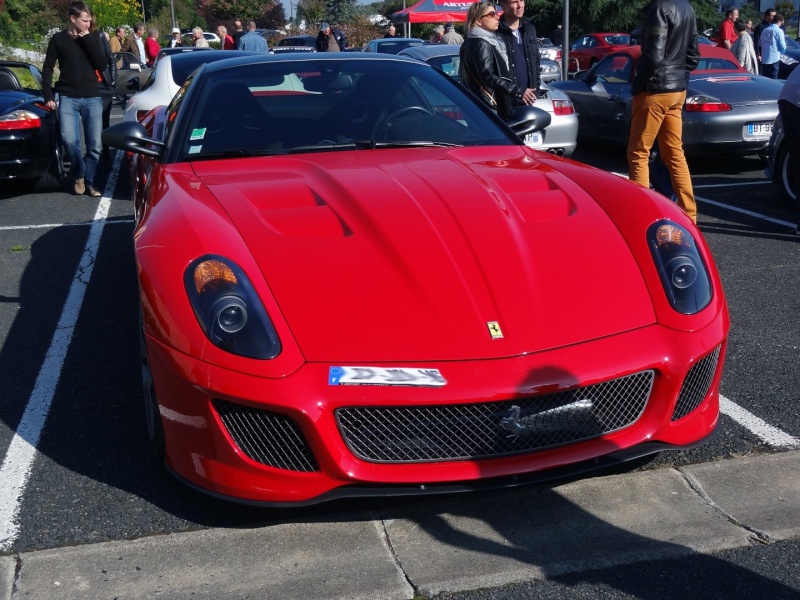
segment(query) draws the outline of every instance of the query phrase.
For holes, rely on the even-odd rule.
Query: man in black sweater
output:
[[[94,197],[103,195],[94,188],[94,177],[101,154],[102,106],[100,87],[103,72],[108,66],[106,55],[99,31],[90,32],[93,13],[83,1],[76,1],[69,6],[69,23],[66,29],[55,34],[49,42],[42,71],[44,98],[49,109],[58,109],[62,139],[71,165],[70,172],[75,194],[87,194]],[[54,90],[59,94],[59,101],[56,105],[52,79],[56,63],[60,70],[60,76]],[[81,141],[81,121],[85,137],[86,155],[82,156]]]

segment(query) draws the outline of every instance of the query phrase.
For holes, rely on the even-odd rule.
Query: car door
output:
[[[139,90],[149,76],[151,69],[129,52],[120,52],[113,55],[117,65],[117,69],[116,90],[117,94],[125,96],[135,93]],[[132,83],[130,88],[128,84],[135,78],[137,79],[138,86]]]
[[[592,36],[584,36],[577,39],[570,45],[570,57],[578,62],[579,70],[585,70],[590,67],[592,55],[591,50],[600,43]]]
[[[607,56],[582,77],[584,86],[570,93],[570,97],[579,115],[579,126],[581,135],[627,142],[628,130],[626,115],[631,97],[630,91],[634,68],[632,56],[625,54]]]

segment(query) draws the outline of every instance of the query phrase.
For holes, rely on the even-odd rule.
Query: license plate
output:
[[[328,385],[368,385],[393,386],[440,387],[448,383],[437,369],[411,368],[385,368],[361,366],[330,366]]]
[[[540,132],[535,132],[525,136],[524,140],[525,144],[531,147],[537,147],[542,146],[543,142],[543,138]]]
[[[749,138],[760,138],[769,137],[771,134],[772,126],[772,122],[761,122],[757,123],[747,123],[745,130],[745,136]]]

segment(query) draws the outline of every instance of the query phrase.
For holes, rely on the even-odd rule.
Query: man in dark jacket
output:
[[[332,28],[327,22],[322,22],[316,41],[316,49],[320,52],[334,52],[345,51],[347,47],[347,39],[344,33],[340,30],[336,28]]]
[[[524,0],[501,0],[501,5],[503,12],[497,33],[506,46],[510,72],[517,89],[517,93],[514,98],[514,105],[531,105],[535,102],[540,85],[540,59],[536,31],[532,21],[523,18],[525,6]]]
[[[775,8],[769,8],[765,10],[763,19],[756,27],[753,33],[754,43],[760,73],[761,60],[760,39],[762,31],[771,25],[773,19],[777,12]]]
[[[631,91],[633,95],[631,120],[627,153],[630,179],[648,187],[650,183],[649,166],[650,151],[657,138],[662,158],[668,169],[679,206],[696,222],[696,206],[689,172],[682,146],[682,109],[685,101],[689,73],[697,67],[699,60],[695,14],[688,0],[652,0],[647,6],[641,41],[642,56],[635,73]]]

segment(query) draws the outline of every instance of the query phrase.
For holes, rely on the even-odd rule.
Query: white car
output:
[[[578,118],[572,102],[566,94],[560,90],[548,89],[546,82],[561,80],[560,69],[557,64],[542,59],[541,63],[554,64],[557,72],[542,72],[542,94],[536,101],[535,106],[549,113],[552,121],[544,130],[529,134],[523,138],[526,145],[549,153],[568,157],[571,156],[577,145],[578,125]],[[457,80],[460,63],[459,46],[438,44],[432,45],[425,44],[404,49],[397,54],[407,56],[430,64]]]
[[[184,52],[166,55],[156,61],[148,78],[140,91],[132,96],[126,103],[124,114],[124,121],[140,121],[147,112],[160,105],[167,105],[190,74],[200,66],[207,63],[253,53],[238,51],[226,51],[224,52]]]

